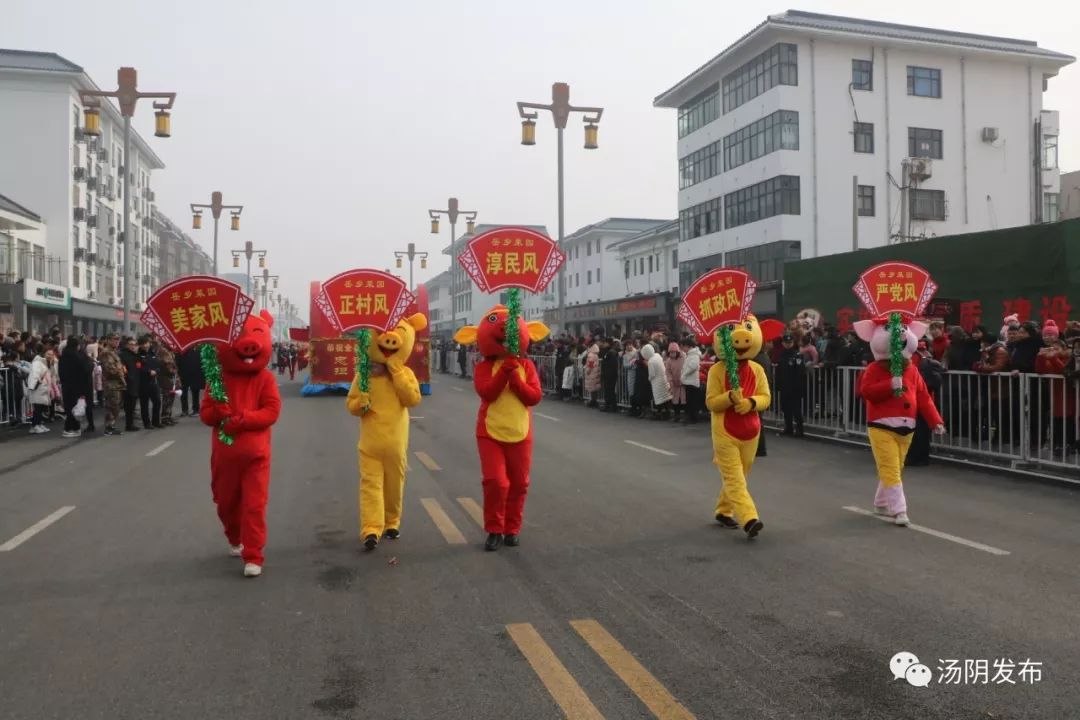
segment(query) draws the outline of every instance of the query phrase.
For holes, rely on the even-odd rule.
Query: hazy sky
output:
[[[443,207],[452,194],[487,223],[545,224],[556,233],[555,142],[550,116],[540,118],[535,147],[521,147],[515,100],[548,102],[553,81],[570,83],[572,104],[604,106],[597,151],[584,151],[580,120],[572,119],[566,135],[566,232],[609,216],[676,217],[677,198],[674,111],[652,108],[652,99],[773,13],[797,9],[1035,40],[1050,49],[1080,56],[1080,6],[1065,0],[1053,0],[1003,13],[984,1],[913,0],[891,5],[839,0],[757,5],[715,0],[542,0],[538,2],[363,0],[190,0],[174,3],[121,0],[0,0],[0,47],[53,51],[84,67],[98,85],[112,90],[119,65],[136,66],[142,91],[177,91],[170,140],[152,138],[152,110],[142,105],[135,123],[167,165],[154,179],[160,208],[183,226],[190,225],[188,202],[208,202],[211,190],[222,190],[225,202],[245,204],[242,232],[222,232],[221,268],[230,264],[226,250],[249,240],[268,251],[269,266],[293,301],[306,308],[308,283],[354,266],[393,267],[392,251],[413,243],[437,256],[418,280],[446,267],[448,257],[437,254],[449,240],[446,224],[438,240],[428,232],[427,208]],[[1080,68],[1073,65],[1051,82],[1044,106],[1062,111],[1061,164],[1065,170],[1080,167]],[[190,233],[209,249],[213,238],[206,229]]]

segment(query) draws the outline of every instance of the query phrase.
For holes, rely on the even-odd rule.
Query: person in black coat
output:
[[[198,416],[200,407],[200,397],[205,385],[205,381],[202,369],[200,352],[198,347],[193,347],[180,356],[178,362],[178,369],[181,385],[181,403],[182,415]],[[189,414],[189,393],[191,401]]]
[[[807,371],[806,358],[799,350],[792,335],[787,334],[782,337],[782,351],[775,371],[776,381],[776,390],[779,396],[779,404],[784,416],[784,435],[802,437],[804,433],[804,424],[803,407],[806,393]]]
[[[763,343],[762,348],[758,355],[752,360],[761,366],[765,372],[766,379],[771,389],[775,386],[774,369],[769,353],[771,349],[771,343],[767,344]],[[756,452],[756,457],[767,457],[766,439],[766,433],[763,431],[759,433],[759,440]]]
[[[640,349],[635,360],[634,385],[631,397],[631,406],[630,415],[636,417],[645,416],[652,403],[652,387],[648,375],[648,362],[641,356]]]
[[[64,429],[65,437],[77,436],[81,427],[80,421],[74,417],[73,411],[80,398],[92,398],[91,374],[87,372],[87,366],[84,360],[85,354],[81,352],[80,343],[77,337],[72,336],[68,338],[60,356],[58,372],[60,381],[65,419]],[[90,403],[87,399],[86,404],[89,409]]]
[[[614,347],[611,339],[603,339],[601,343],[601,383],[605,401],[604,412],[618,412],[616,387],[620,369],[621,361],[619,354]]]
[[[939,404],[939,393],[943,384],[945,370],[943,365],[934,359],[929,349],[924,342],[920,342],[918,352],[918,369],[935,404]],[[905,464],[909,466],[924,466],[929,465],[931,444],[931,428],[920,415],[916,416],[916,426]]]
[[[135,408],[140,396],[141,374],[141,361],[138,355],[136,339],[132,337],[124,336],[118,355],[124,367],[126,385],[123,398],[125,419],[125,431],[132,432],[139,430],[135,423]]]
[[[139,397],[143,427],[147,429],[152,428],[163,429],[160,414],[161,408],[161,397],[157,379],[158,374],[161,368],[149,336],[142,336],[139,341],[138,357],[139,363]]]

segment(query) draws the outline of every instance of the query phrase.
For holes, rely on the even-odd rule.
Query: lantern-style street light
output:
[[[584,149],[598,149],[598,125],[604,108],[594,107],[579,107],[569,104],[569,85],[565,83],[555,83],[552,87],[552,101],[549,105],[523,102],[517,102],[519,114],[522,119],[521,143],[528,146],[535,145],[535,125],[539,110],[551,111],[557,132],[557,183],[558,205],[558,241],[560,250],[563,250],[564,232],[564,189],[563,132],[566,127],[569,116],[573,111],[585,114]],[[559,319],[560,329],[565,330],[565,262],[559,271],[558,289]]]
[[[229,210],[231,214],[230,230],[237,231],[240,227],[240,216],[243,209],[243,205],[223,205],[222,200],[222,193],[218,191],[213,191],[210,204],[204,204],[190,203],[193,216],[192,228],[197,230],[201,228],[202,210],[210,209],[214,222],[213,257],[213,273],[216,278],[218,274],[218,222],[223,210]]]
[[[409,285],[410,291],[414,289],[413,274],[414,260],[419,257],[422,269],[426,269],[428,252],[416,252],[415,243],[409,242],[406,251],[395,251],[396,265],[397,268],[402,269],[403,259],[407,258],[409,262]]]
[[[246,241],[243,250],[231,250],[234,268],[238,268],[240,257],[246,257],[247,265],[247,287],[246,291],[249,297],[251,294],[251,262],[253,257],[258,256],[258,268],[265,268],[267,251],[254,249],[252,241]],[[238,217],[233,217],[238,220]]]
[[[133,166],[131,162],[131,139],[130,124],[138,99],[154,99],[153,106],[155,110],[155,137],[170,137],[170,111],[175,101],[176,94],[171,92],[138,92],[137,87],[137,72],[135,68],[120,67],[117,74],[118,87],[115,91],[79,90],[80,100],[84,108],[84,134],[94,137],[100,136],[102,131],[100,118],[101,98],[110,97],[117,100],[124,123],[123,231],[122,245],[124,250],[123,287],[123,325],[125,333],[131,333],[130,313],[132,278],[134,264],[131,251],[130,214],[130,182]]]
[[[451,231],[450,254],[450,283],[451,305],[451,333],[456,328],[456,288],[459,271],[456,265],[456,222],[459,215],[465,215],[467,222],[467,234],[472,234],[475,230],[475,219],[478,211],[464,211],[459,209],[458,199],[451,197],[448,201],[447,210],[434,209],[428,210],[431,223],[431,234],[439,234],[439,215],[446,215],[450,221]]]
[[[264,267],[261,277],[262,282],[260,286],[257,278],[255,289],[257,293],[261,287],[262,297],[262,308],[267,310],[268,306],[267,293],[270,288],[270,283],[272,280],[274,290],[278,287],[279,276],[270,274],[268,269]]]

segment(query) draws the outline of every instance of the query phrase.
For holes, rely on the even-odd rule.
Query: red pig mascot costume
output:
[[[530,342],[546,338],[550,331],[540,322],[526,322],[519,316],[516,330],[519,336],[519,357],[513,357],[506,346],[508,307],[497,305],[475,326],[464,326],[453,336],[457,342],[468,345],[476,343],[483,358],[474,369],[474,386],[481,399],[476,429],[478,448],[483,478],[485,530],[488,534],[484,550],[494,551],[504,544],[510,547],[518,546],[532,457],[532,435],[531,408],[541,402],[542,390],[537,369],[531,360],[524,356]]]
[[[228,403],[214,401],[207,390],[200,409],[200,419],[212,428],[211,487],[219,518],[230,546],[230,554],[244,558],[244,577],[258,577],[262,571],[266,538],[265,510],[267,505],[271,455],[271,427],[280,416],[281,402],[276,379],[267,368],[272,352],[272,316],[264,309],[260,314],[249,316],[239,337],[229,346],[219,347],[219,355]],[[223,443],[218,437],[219,425],[233,440],[231,445]]]

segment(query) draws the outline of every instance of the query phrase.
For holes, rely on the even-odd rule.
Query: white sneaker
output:
[[[257,577],[261,575],[262,571],[262,566],[252,563],[246,563],[244,567],[243,574],[246,577]]]
[[[32,434],[40,434],[45,432],[45,428],[40,425],[35,425],[30,428],[29,433]]]
[[[887,507],[883,506],[874,506],[874,514],[881,516],[887,516],[889,515]]]
[[[900,513],[896,516],[894,521],[896,525],[901,526],[908,526],[910,523],[909,519],[906,513]]]
[[[241,557],[244,547],[241,543],[236,545],[229,545],[229,556],[234,557]]]
[[[64,431],[61,437],[68,438],[77,438],[81,436],[81,431]]]

